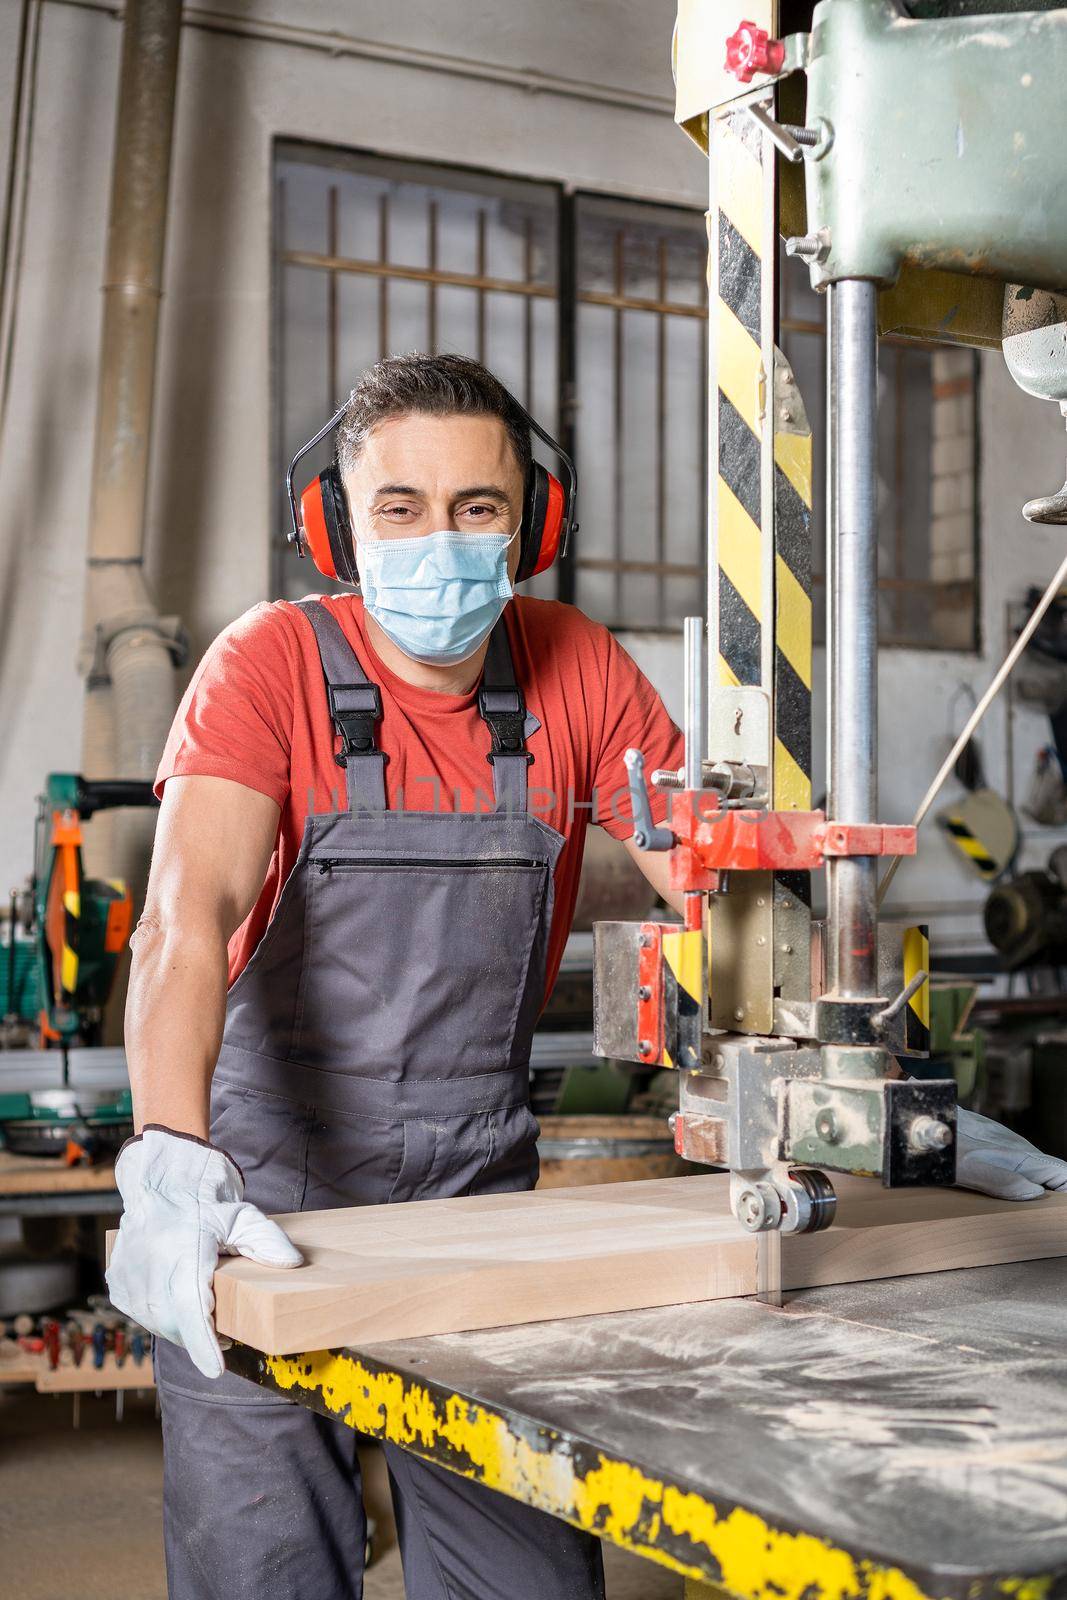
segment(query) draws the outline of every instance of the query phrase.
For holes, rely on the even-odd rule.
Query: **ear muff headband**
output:
[[[348,405],[343,405],[318,432],[296,451],[285,475],[285,489],[290,499],[290,513],[294,523],[287,540],[294,545],[301,560],[310,552],[317,568],[328,578],[338,578],[338,571],[328,571],[320,559],[320,554],[325,559],[330,546],[330,535],[326,526],[326,510],[321,493],[315,493],[322,485],[324,475],[321,471],[314,483],[309,483],[297,503],[292,476],[305,456],[340,424]],[[304,521],[304,508],[310,515],[310,525]]]
[[[341,424],[347,403],[294,455],[285,476],[293,526],[288,537],[302,559],[309,552],[318,570],[328,578],[358,584],[354,547],[354,536],[339,468],[335,462],[306,487],[298,501],[294,487],[295,470],[301,459]],[[536,460],[532,464],[525,491],[521,535],[521,553],[516,582],[548,569],[559,555],[566,555],[571,535],[576,533],[577,475],[573,460],[510,393],[505,391],[533,433],[559,457],[567,480],[566,487]]]

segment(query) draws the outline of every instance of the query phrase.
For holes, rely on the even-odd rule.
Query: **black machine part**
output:
[[[984,908],[984,925],[987,936],[1009,970],[1041,964],[1051,966],[1067,965],[1067,887],[1055,868],[1062,867],[1062,861],[1050,861],[1049,868],[1027,871],[999,884],[991,892]]]
[[[154,793],[152,781],[127,779],[109,780],[89,780],[79,777],[77,791],[77,809],[82,818],[87,819],[100,810],[122,807],[135,807],[159,805]]]

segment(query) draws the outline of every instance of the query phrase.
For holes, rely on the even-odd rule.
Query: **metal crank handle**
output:
[[[642,752],[633,747],[625,752],[624,760],[627,772],[634,824],[634,842],[638,849],[656,851],[668,851],[675,846],[676,840],[672,830],[654,825],[644,774],[644,758]]]
[[[929,975],[925,969],[920,969],[901,992],[883,1009],[873,1014],[871,1021],[876,1029],[883,1030],[913,997],[927,980]]]

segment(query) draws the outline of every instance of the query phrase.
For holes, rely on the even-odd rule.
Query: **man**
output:
[[[351,1600],[362,1593],[363,1514],[353,1433],[225,1372],[212,1321],[211,1277],[220,1251],[296,1268],[301,1256],[264,1213],[530,1188],[537,1178],[536,1124],[528,1105],[529,1040],[570,931],[585,829],[593,808],[669,903],[666,856],[633,849],[622,755],[637,745],[653,768],[681,765],[681,738],[649,683],[609,633],[569,606],[510,596],[517,573],[529,571],[536,526],[528,417],[487,370],[464,358],[407,356],[383,362],[362,377],[340,422],[334,570],[355,569],[362,593],[256,606],[214,642],[186,691],[158,772],[161,812],[146,907],[135,935],[126,1040],[140,1133],[122,1151],[116,1170],[126,1208],[107,1281],[115,1303],[162,1336],[155,1349],[166,1453],[165,1534],[171,1600]],[[416,1600],[580,1600],[604,1593],[598,1542],[590,1536],[386,1446],[408,1592]],[[1024,1196],[1067,1183],[1067,1170],[992,1125],[971,1119],[985,1154],[961,1146],[961,1174],[977,1187]]]

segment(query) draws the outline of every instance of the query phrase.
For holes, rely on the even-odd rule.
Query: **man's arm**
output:
[[[229,779],[184,775],[167,781],[158,818],[146,904],[131,941],[133,955],[125,1018],[126,1046],[138,1132],[146,1122],[207,1139],[210,1084],[221,1042],[226,1006],[228,941],[254,905],[264,881],[276,840],[280,808],[270,797]]]
[[[658,893],[674,910],[684,915],[684,893],[669,886],[669,852],[644,850],[637,848],[632,837],[623,841],[628,852],[645,877]]]

